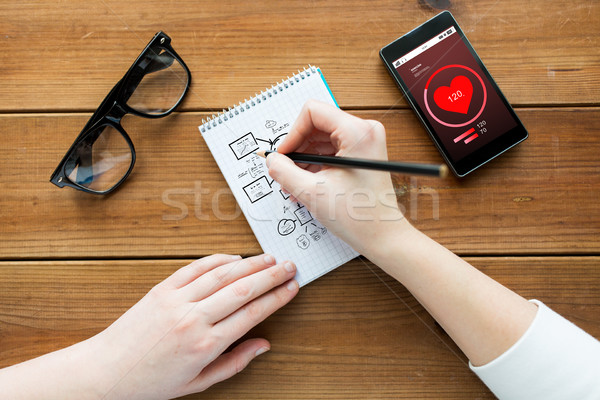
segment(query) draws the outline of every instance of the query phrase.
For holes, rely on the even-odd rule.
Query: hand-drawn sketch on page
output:
[[[264,160],[254,153],[258,150],[275,150],[288,133],[305,102],[311,98],[337,105],[319,69],[310,67],[253,97],[202,123],[199,129],[224,176],[264,252],[273,254],[278,261],[291,260],[296,263],[298,271],[296,277],[301,286],[311,281],[354,258],[357,254],[353,249],[322,226],[301,203],[290,202],[290,196],[269,175]]]
[[[259,149],[259,147],[256,140],[251,132],[250,132],[238,139],[228,145],[231,148],[238,160],[250,154]]]

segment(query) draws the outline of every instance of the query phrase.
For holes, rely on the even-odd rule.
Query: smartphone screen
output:
[[[398,82],[426,126],[432,137],[455,172],[462,176],[527,137],[525,129],[451,16],[449,12],[444,12],[390,45],[392,52],[382,49],[382,57],[397,75]]]

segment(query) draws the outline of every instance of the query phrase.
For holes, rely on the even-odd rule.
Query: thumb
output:
[[[299,167],[290,159],[286,156],[282,154],[274,152],[267,156],[266,161],[269,175],[294,197],[307,206],[312,195],[315,190],[317,182],[317,178],[314,173],[310,172]]]
[[[268,341],[264,339],[249,339],[238,345],[229,352],[222,354],[203,369],[200,374],[191,381],[184,392],[186,394],[202,391],[215,384],[231,377],[243,370],[254,358],[270,349],[270,345]]]

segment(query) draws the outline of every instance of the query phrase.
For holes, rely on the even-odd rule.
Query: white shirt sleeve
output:
[[[600,399],[600,342],[537,300],[530,300],[538,305],[538,311],[531,325],[521,338],[504,353],[492,361],[482,366],[476,367],[470,364],[471,368],[499,399],[555,400]]]

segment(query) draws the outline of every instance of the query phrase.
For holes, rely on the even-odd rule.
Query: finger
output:
[[[332,119],[335,119],[338,114],[334,113],[335,107],[331,105],[314,100],[309,100],[304,105],[301,111],[288,134],[278,148],[279,152],[285,153],[296,150],[299,146],[310,138],[318,133],[324,133],[328,136],[334,129]],[[322,115],[316,111],[321,109],[325,111],[326,118],[319,117]]]
[[[236,281],[220,290],[216,293],[202,301],[202,309],[208,323],[216,323],[239,309],[256,298],[294,277],[296,270],[295,266],[291,261],[287,261]]]
[[[267,156],[268,174],[281,185],[288,192],[305,204],[310,204],[310,196],[314,191],[319,178],[314,174],[297,166],[294,162],[284,155],[277,153],[272,153]]]
[[[270,349],[270,345],[268,341],[264,339],[249,339],[238,345],[229,352],[223,354],[203,369],[201,373],[189,384],[189,391],[185,394],[200,392],[217,383],[225,380],[242,371],[254,358]]]
[[[240,260],[241,256],[237,255],[215,254],[194,261],[186,266],[181,268],[165,279],[164,284],[168,285],[175,288],[180,288],[188,284],[207,272],[219,266],[233,261]]]
[[[318,141],[304,142],[295,152],[302,153],[314,154],[327,155],[333,155],[337,152],[337,148],[332,144],[330,140],[326,141]]]
[[[332,105],[314,100],[309,100],[303,107],[298,117],[282,143],[278,146],[278,151],[282,153],[293,151],[314,134],[315,131],[323,132],[329,135],[342,126],[347,123],[351,123],[354,119],[361,120],[349,114]]]
[[[327,143],[316,143],[312,146],[314,149],[314,153],[321,155],[333,155],[336,153],[337,149],[329,142]]]
[[[251,329],[287,303],[298,293],[299,287],[297,281],[292,279],[247,304],[226,318],[217,323],[214,327],[220,334],[232,341],[237,340]]]
[[[331,134],[331,139],[332,143],[337,149],[336,156],[357,156],[376,159],[387,160],[386,137],[385,128],[379,121],[373,120],[365,120],[355,117],[355,121],[351,125]]]
[[[310,172],[315,173],[321,171],[323,168],[324,167],[320,165],[308,164],[305,169]]]
[[[239,279],[270,267],[275,264],[275,258],[271,255],[263,255],[251,257],[236,260],[213,269],[195,280],[183,288],[186,299],[192,302],[199,301],[206,298],[216,292]]]

